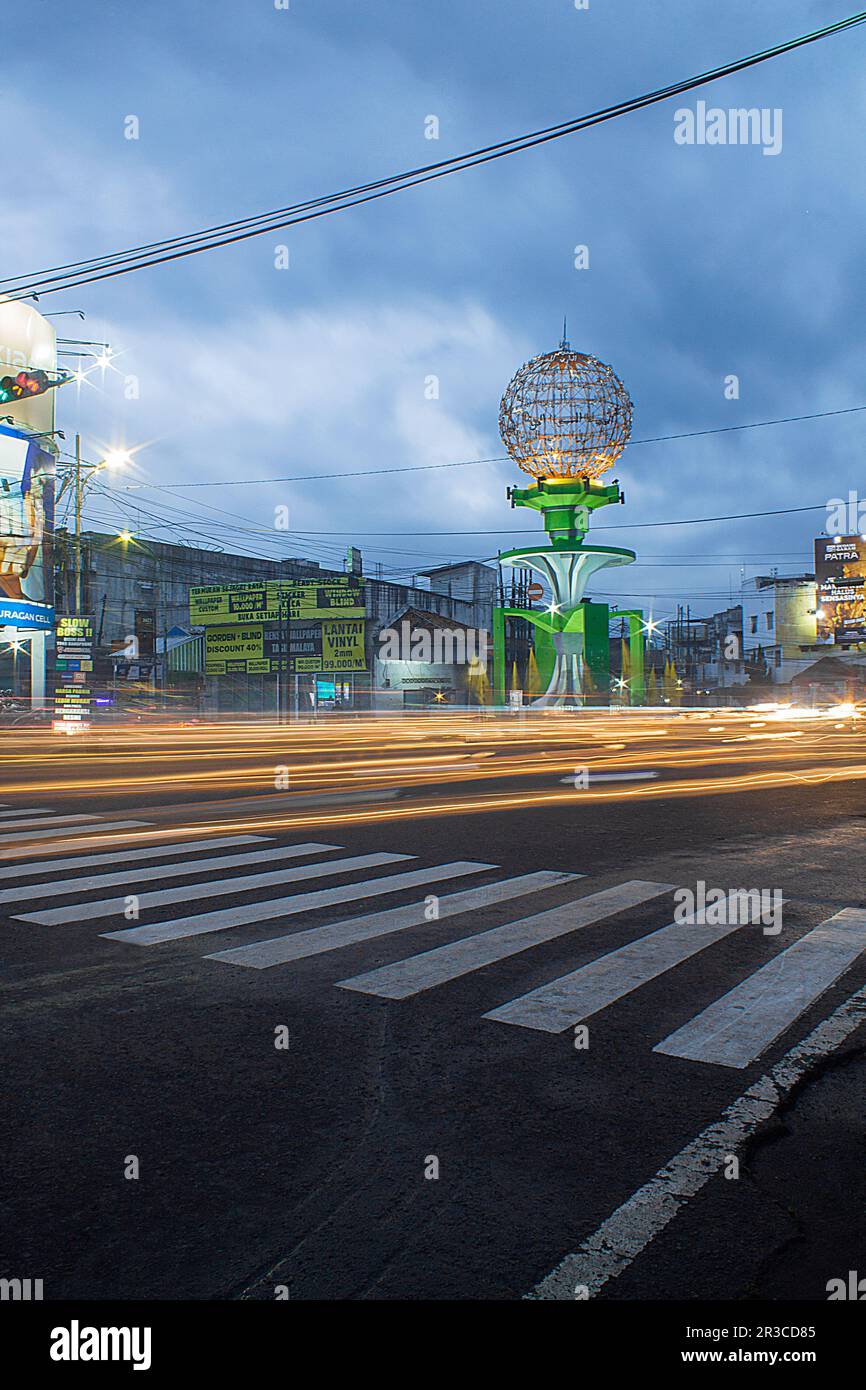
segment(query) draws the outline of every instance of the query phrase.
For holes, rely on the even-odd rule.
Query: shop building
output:
[[[457,663],[423,662],[406,683],[379,661],[380,648],[397,621],[417,613],[422,631],[430,623],[453,628],[455,634],[488,633],[497,571],[478,562],[441,567],[429,575],[420,573],[409,584],[324,567],[300,556],[279,561],[89,531],[82,536],[82,611],[92,616],[95,657],[94,683],[122,705],[124,692],[145,692],[208,712],[272,712],[313,707],[376,708],[382,692],[384,705],[418,703],[419,691],[459,690],[465,682]],[[279,594],[348,591],[360,596],[360,610],[294,608],[295,616],[283,618],[279,599],[264,611],[239,609],[230,616],[217,607],[213,623],[198,623],[190,592],[240,590],[243,586]],[[59,531],[56,550],[55,599],[59,614],[74,610],[74,548],[71,536]],[[339,669],[340,643],[347,652],[346,669]],[[213,636],[226,616],[223,639]],[[326,654],[316,662],[323,640]]]

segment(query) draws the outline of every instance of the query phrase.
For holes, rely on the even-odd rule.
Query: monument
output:
[[[534,624],[536,661],[547,689],[531,702],[541,708],[584,704],[592,699],[607,703],[610,695],[609,606],[585,598],[586,584],[603,569],[633,563],[637,557],[632,550],[590,544],[587,539],[591,515],[599,508],[626,500],[617,481],[600,481],[618,460],[630,439],[633,402],[613,369],[589,354],[573,351],[564,336],[557,350],[533,358],[518,370],[503,395],[499,419],[500,435],[511,457],[534,481],[527,488],[508,488],[511,505],[540,511],[548,543],[510,550],[499,555],[500,565],[528,567],[550,586],[551,601],[545,609],[496,607],[493,615],[495,703],[505,703],[505,623],[508,618],[522,618]],[[620,681],[630,704],[644,703],[644,625],[641,611],[617,609],[614,616],[629,620],[630,679]]]

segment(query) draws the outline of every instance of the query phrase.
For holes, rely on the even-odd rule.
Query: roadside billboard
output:
[[[31,438],[12,428],[0,427],[0,625],[33,630],[44,630],[53,628],[53,579],[51,545],[54,521],[55,460],[53,454],[43,449]]]
[[[817,597],[817,619],[818,641],[846,645],[866,641],[866,542],[858,535],[835,538],[817,538],[815,542],[815,566]]]
[[[252,584],[198,586],[190,589],[190,624],[204,626],[258,623],[278,619],[284,612],[293,621],[338,617],[363,618],[366,612],[364,582],[351,576],[323,581],[298,580],[268,581]]]
[[[205,634],[205,673],[210,675],[233,674],[270,674],[278,672],[319,674],[344,673],[366,670],[364,620],[324,620],[289,626],[287,651],[286,630],[284,624],[230,624],[222,626],[207,626]]]

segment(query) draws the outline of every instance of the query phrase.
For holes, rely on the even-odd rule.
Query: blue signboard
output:
[[[51,558],[51,542],[54,520],[54,456],[23,431],[0,426],[0,625],[33,630],[47,630],[53,626],[53,588]]]
[[[54,608],[44,605],[26,601],[0,597],[0,627],[15,627],[23,630],[50,631],[54,626]]]

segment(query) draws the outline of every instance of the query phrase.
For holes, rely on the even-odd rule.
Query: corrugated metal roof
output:
[[[204,673],[204,634],[200,634],[169,648],[168,659],[169,670]]]

